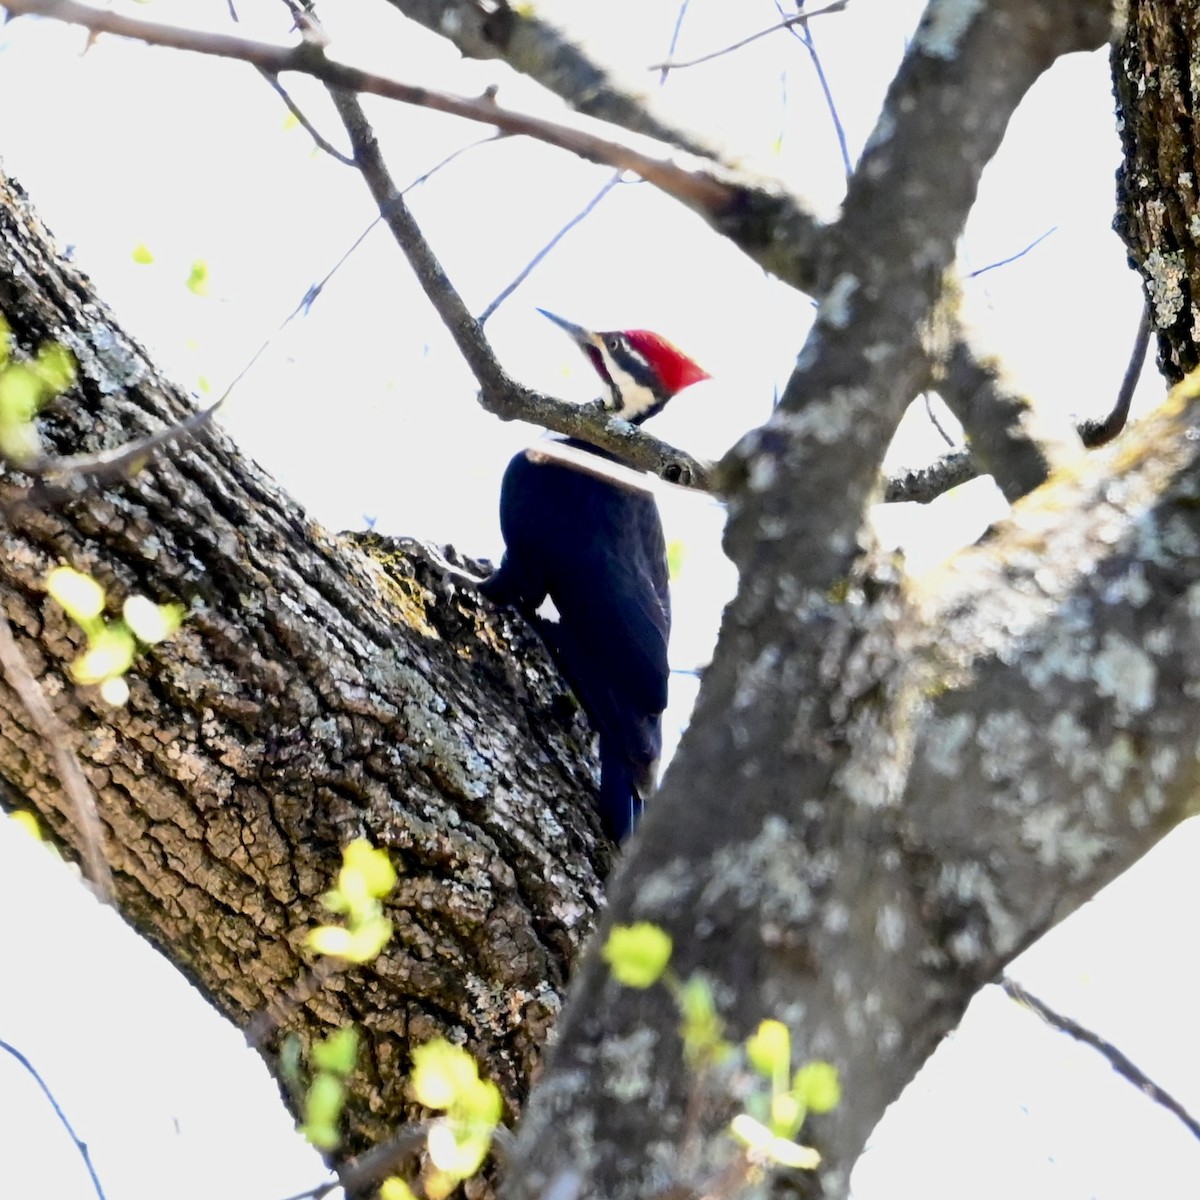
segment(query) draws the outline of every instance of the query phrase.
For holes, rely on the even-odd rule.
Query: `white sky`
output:
[[[23,18],[0,30],[0,152],[123,322],[187,385],[221,389],[375,216],[356,174],[313,149],[266,84],[248,67],[102,39],[83,56],[83,32]],[[240,387],[223,420],[243,446],[330,528],[377,526],[498,559],[496,498],[505,461],[537,431],[496,422],[476,407],[472,382],[385,231],[377,227],[304,317],[291,323]],[[187,1016],[184,1045],[178,1043],[179,988],[144,1010],[104,986],[125,958],[159,962],[134,939],[110,936],[74,890],[54,886],[37,850],[0,826],[0,899],[9,913],[27,913],[34,895],[45,923],[3,931],[16,987],[0,988],[0,1038],[16,1042],[48,1075],[96,1154],[110,1199],[156,1195],[278,1197],[317,1181],[311,1160],[253,1147],[287,1126],[261,1070],[251,1083],[225,1065],[238,1037],[220,1023]],[[716,376],[676,401],[654,432],[711,456],[767,415],[811,319],[810,301],[773,281],[645,184],[619,186],[500,309],[487,327],[500,357],[519,378],[572,399],[596,395],[590,369],[535,305],[597,328],[648,326],[669,335]],[[897,1179],[920,1180],[921,1196],[1184,1196],[1200,1168],[1196,1143],[1104,1067],[998,995],[985,995],[903,1105],[916,1114],[883,1128],[859,1175],[859,1196],[896,1194]],[[1100,414],[1112,401],[1136,327],[1140,292],[1109,225],[1117,147],[1105,57],[1070,58],[1034,89],[986,177],[961,252],[967,270],[1007,257],[1053,227],[1057,230],[1025,258],[966,285],[971,314],[1030,391],[1056,413]],[[1200,1110],[1194,1021],[1168,1008],[1195,994],[1190,965],[1168,923],[1193,909],[1173,846],[1103,918],[1074,921],[1028,955],[1019,976],[1051,1003],[1098,1025]],[[610,175],[545,147],[509,139],[467,153],[412,195],[413,208],[468,305],[478,312]],[[805,49],[787,34],[776,34],[733,56],[673,74],[661,99],[755,164],[794,177],[824,211],[834,211],[843,182],[836,140]],[[380,0],[326,8],[335,56],[403,78],[471,95],[498,81],[504,103],[553,110],[557,103],[495,63],[461,63],[446,43],[404,23]],[[864,141],[921,5],[912,0],[857,0],[812,27],[854,154]],[[735,575],[719,552],[721,509],[710,500],[674,493],[662,502],[669,535],[687,550],[676,586],[672,662],[684,669],[705,661]],[[0,1053],[0,1178],[11,1195],[88,1196],[83,1182],[44,1187],[48,1162],[72,1170],[72,1153]],[[558,0],[593,52],[618,60],[649,89],[675,23],[677,4],[632,0],[585,6]],[[898,505],[879,514],[879,526],[923,568],[1004,512],[993,488],[982,480],[923,510]],[[404,182],[487,132],[454,119],[367,99],[396,178]],[[699,55],[775,21],[770,0],[692,0],[678,55]],[[227,29],[224,0],[128,5],[128,11],[155,19]],[[275,41],[287,37],[280,4],[245,0],[240,33]],[[910,413],[892,459],[929,458],[939,445],[920,409]],[[288,85],[328,138],[344,143],[319,86]],[[196,298],[183,285],[194,258],[208,261],[212,294]],[[685,719],[695,684],[677,676],[671,704],[676,726]],[[78,1015],[64,1032],[58,1003],[78,992]],[[1149,371],[1138,402],[1153,402],[1162,389]],[[150,267],[131,260],[140,242],[156,255]],[[270,1182],[241,1168],[277,1169]]]

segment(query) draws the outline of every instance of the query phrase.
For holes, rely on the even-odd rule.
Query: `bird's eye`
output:
[[[605,339],[608,350],[615,352],[619,350],[621,346],[621,340],[617,335],[612,335]]]

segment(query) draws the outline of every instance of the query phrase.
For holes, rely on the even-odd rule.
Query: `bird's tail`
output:
[[[632,831],[643,811],[645,798],[651,789],[644,772],[639,772],[642,778],[635,779],[633,768],[620,748],[602,734],[600,741],[601,776],[599,800],[599,814],[602,826],[607,835],[618,843],[623,842]]]

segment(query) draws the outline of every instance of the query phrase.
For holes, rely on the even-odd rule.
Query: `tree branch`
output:
[[[654,95],[645,93],[645,82],[639,77],[619,83],[612,69],[595,63],[582,48],[543,16],[506,2],[488,6],[476,0],[388,0],[402,15],[452,42],[464,56],[477,59],[499,59],[557,95],[578,112],[710,158],[719,158],[710,142],[696,131],[687,130],[654,111]]]
[[[1084,445],[1090,449],[1106,444],[1119,435],[1126,425],[1133,396],[1141,375],[1149,345],[1152,328],[1150,305],[1147,301],[1143,309],[1134,343],[1116,400],[1110,413],[1102,421],[1086,420],[1079,425],[1079,433]]]
[[[1107,1060],[1114,1070],[1154,1103],[1164,1108],[1179,1120],[1195,1138],[1200,1139],[1200,1124],[1179,1101],[1158,1084],[1112,1043],[1095,1032],[1052,1008],[1010,976],[1004,976],[999,984],[1007,995],[1023,1007],[1027,1008],[1053,1028],[1093,1048]]]
[[[113,880],[106,853],[104,828],[99,817],[95,796],[72,746],[71,734],[57,716],[16,642],[8,619],[0,611],[0,667],[8,684],[21,700],[44,744],[44,750],[53,762],[61,786],[69,802],[83,849],[82,857],[85,873],[98,898],[105,904],[113,904]]]
[[[932,463],[919,468],[906,468],[885,478],[884,502],[928,502],[981,474],[996,473],[977,452],[979,445],[974,436],[970,446],[950,450]],[[1003,389],[995,365],[972,359],[970,347],[964,343],[955,351],[960,369],[955,378],[938,383],[944,397],[948,389],[964,409],[974,406],[972,411],[994,401],[1019,422],[1029,407],[1027,400]],[[1117,437],[1125,429],[1132,399],[1143,367],[1151,332],[1149,306],[1143,309],[1135,342],[1113,407],[1105,418],[1080,421],[1075,430],[1086,449],[1099,448]],[[1001,427],[988,461],[998,464],[1005,474],[1016,467],[1020,459],[1006,460],[1006,438],[1015,428],[1010,424]],[[1037,467],[1044,453],[1029,445],[1023,455],[1029,474],[1025,481],[1037,480],[1044,467]],[[1016,475],[1010,483],[1018,497],[1030,490]],[[962,421],[970,436],[974,415],[970,421]],[[1054,458],[1065,449],[1060,444]]]
[[[92,1184],[97,1200],[106,1200],[104,1191],[91,1159],[88,1145],[78,1136],[65,1113],[48,1085],[27,1057],[6,1041],[0,1039],[0,1049],[6,1052],[18,1062],[29,1074],[37,1084],[51,1106],[55,1114],[73,1142],[85,1166]]]
[[[887,477],[884,482],[883,499],[886,503],[912,502],[927,503],[955,487],[978,477],[982,472],[968,447],[962,447],[947,452],[930,464],[915,468],[905,468]]]
[[[1069,425],[1057,430],[1044,413],[1006,380],[1000,359],[982,356],[972,343],[972,335],[959,326],[944,367],[935,377],[934,385],[965,431],[978,471],[991,475],[1010,504],[1043,484],[1055,469],[1065,464],[1080,453],[1080,443]]]
[[[489,98],[468,98],[416,86],[341,64],[327,57],[323,47],[309,39],[289,48],[224,34],[183,29],[95,9],[72,0],[10,0],[6,7],[12,15],[35,14],[161,46],[245,61],[272,75],[291,70],[308,74],[335,88],[373,94],[494,126],[508,133],[527,135],[589,160],[632,171],[702,216],[712,227],[733,241],[760,265],[802,290],[812,290],[821,225],[802,202],[779,181],[753,179],[718,162],[608,127],[585,128],[582,121],[569,125],[504,108]]]
[[[748,36],[732,44],[693,59],[679,61],[670,59],[649,65],[649,70],[669,71],[690,67],[714,60],[734,52],[770,34],[793,28],[798,25],[806,25],[809,20],[818,16],[843,11],[850,0],[833,0],[833,2],[813,11],[802,12]]]
[[[481,404],[489,411],[505,420],[520,419],[587,441],[616,453],[634,467],[650,471],[666,481],[702,490],[711,487],[710,471],[704,464],[620,420],[609,418],[595,406],[571,405],[516,384],[497,361],[480,327],[453,287],[388,173],[376,140],[355,95],[331,89],[331,95],[349,135],[358,164],[383,216],[424,290],[479,383]]]
[[[337,161],[348,166],[355,166],[352,158],[344,154],[323,137],[295,102],[276,76],[268,71],[260,69],[260,73],[282,100],[291,115],[311,137],[315,145]]]

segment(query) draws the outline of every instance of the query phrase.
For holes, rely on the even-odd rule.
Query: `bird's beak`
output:
[[[566,332],[579,346],[584,347],[595,344],[595,336],[591,331],[572,323],[557,315],[539,307],[537,311]]]

